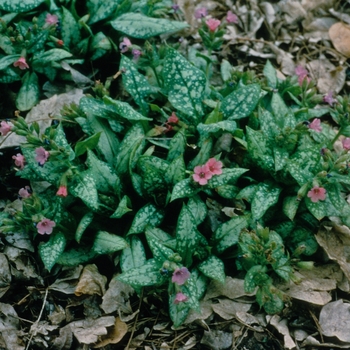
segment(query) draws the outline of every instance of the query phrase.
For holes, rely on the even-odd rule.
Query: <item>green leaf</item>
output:
[[[223,113],[225,119],[231,120],[240,119],[249,116],[256,106],[259,100],[261,90],[260,85],[256,84],[252,84],[250,85],[244,86],[237,89],[227,96],[225,98],[221,103],[220,111]]]
[[[138,236],[134,235],[127,238],[128,247],[123,250],[120,257],[120,265],[122,272],[124,272],[140,267],[144,265],[146,261],[146,255],[145,250],[143,244],[141,240]]]
[[[264,76],[266,77],[268,84],[269,87],[276,88],[277,86],[277,76],[275,68],[274,68],[269,60],[267,60],[263,70]]]
[[[131,206],[131,202],[129,197],[125,195],[124,195],[120,202],[119,203],[117,208],[114,213],[109,217],[112,218],[120,218],[127,213],[133,210],[128,207]]]
[[[150,204],[147,204],[138,211],[135,216],[127,235],[136,234],[144,232],[145,229],[147,225],[154,226],[155,226],[159,225],[162,221],[164,217],[164,213],[163,210],[157,209],[153,204],[149,203]]]
[[[259,110],[259,119],[260,127],[262,131],[267,137],[270,141],[275,141],[276,136],[280,134],[281,131],[278,125],[276,124],[275,119],[271,112],[265,109],[260,107]]]
[[[232,76],[233,68],[232,66],[227,60],[223,59],[221,64],[220,69],[221,76],[224,82],[226,82],[230,80]]]
[[[74,46],[78,44],[81,40],[80,28],[77,22],[74,17],[69,10],[67,10],[63,5],[62,7],[62,27],[61,36],[64,43],[66,47]]]
[[[168,278],[164,276],[160,273],[160,268],[163,266],[154,259],[150,259],[140,266],[129,270],[117,276],[117,279],[134,287],[139,287],[159,285],[163,284]]]
[[[85,171],[75,176],[70,187],[70,191],[75,197],[79,197],[89,208],[93,210],[97,210],[99,206],[98,199],[98,195],[95,180],[90,172]]]
[[[193,185],[192,179],[190,177],[179,182],[174,186],[171,197],[171,201],[173,201],[176,199],[181,198],[190,197],[197,193],[199,190],[199,188],[195,188]]]
[[[169,297],[169,311],[170,317],[173,323],[175,328],[177,328],[182,325],[182,324],[186,319],[189,313],[190,309],[190,308],[185,302],[177,304],[173,304],[176,297],[176,294],[174,294]]]
[[[207,213],[207,208],[206,204],[202,201],[198,195],[194,195],[196,196],[191,197],[188,202],[187,204],[188,208],[192,214],[196,222],[196,226],[202,223],[206,217]]]
[[[99,141],[99,140],[101,133],[102,132],[99,132],[89,137],[82,141],[77,142],[75,146],[75,155],[78,157],[83,154],[88,150],[90,150],[95,149]]]
[[[236,197],[239,192],[240,188],[236,186],[232,185],[223,185],[221,186],[220,186],[215,189],[218,194],[222,197],[228,199],[232,199],[236,198]]]
[[[90,246],[85,246],[79,245],[79,247],[75,248],[71,248],[63,252],[59,257],[56,262],[58,264],[66,266],[75,267],[81,264],[87,263],[89,261],[96,257],[97,255],[96,253],[92,251]]]
[[[178,156],[180,157],[175,158],[167,168],[164,174],[164,177],[167,183],[171,185],[175,185],[181,181],[185,179],[186,173],[186,168],[185,163],[183,157],[183,155]]]
[[[39,253],[42,260],[47,270],[50,271],[57,261],[58,259],[65,249],[65,247],[67,242],[65,237],[62,233],[58,233],[56,234],[52,234],[48,242],[39,244]]]
[[[198,265],[198,269],[206,276],[210,278],[218,281],[224,284],[225,280],[224,263],[220,259],[213,255],[212,255],[206,260]]]
[[[91,174],[94,178],[97,190],[103,193],[114,193],[119,194],[121,189],[121,182],[118,175],[117,175],[112,167],[108,164],[98,159],[98,158],[93,152],[88,149],[88,155],[86,163],[89,169]]]
[[[114,111],[122,118],[116,118],[121,120],[122,121],[127,120],[131,122],[152,120],[152,118],[148,118],[143,116],[143,115],[136,111],[128,103],[116,100],[113,99],[108,96],[103,96],[103,100],[106,105],[114,106],[112,107],[116,110]]]
[[[319,201],[315,203],[311,201],[307,196],[305,199],[305,201],[306,205],[309,211],[313,214],[316,219],[320,220],[329,215],[329,212],[326,203],[323,201]]]
[[[229,132],[233,134],[237,128],[237,124],[235,121],[225,120],[226,121],[221,121],[214,123],[208,124],[204,124],[200,123],[197,125],[197,129],[201,136],[205,138],[209,135],[213,133],[216,133],[220,131],[225,131]]]
[[[220,225],[216,230],[214,234],[214,239],[216,243],[215,248],[219,254],[228,248],[232,246],[237,244],[239,240],[239,236],[242,230],[248,226],[249,220],[249,215],[243,216],[235,216],[230,220]]]
[[[191,212],[187,206],[183,205],[182,209],[179,215],[176,230],[176,241],[177,243],[176,250],[182,258],[182,262],[184,266],[190,266],[192,263],[192,256],[195,250],[199,237],[196,226],[196,222]]]
[[[94,213],[92,212],[88,212],[83,216],[78,225],[75,234],[75,238],[78,243],[79,243],[83,234],[87,228],[93,220],[94,216]]]
[[[186,135],[186,129],[182,128],[173,136],[170,142],[168,155],[167,156],[167,161],[172,162],[172,161],[185,153],[186,146],[187,142]]]
[[[149,233],[147,229],[146,230],[146,236],[148,244],[152,252],[153,258],[158,261],[158,262],[163,264],[164,261],[169,260],[169,259],[173,254],[174,256],[174,251],[171,249],[162,244],[160,241],[153,237],[152,233]]]
[[[116,1],[110,1],[112,2],[101,0],[90,0],[87,4],[88,9],[91,16],[88,21],[89,25],[93,24],[97,22],[108,18],[109,17],[114,13],[118,6],[120,2],[120,0]]]
[[[34,56],[33,65],[36,65],[49,63],[55,61],[63,60],[64,59],[72,56],[72,54],[64,49],[55,48],[53,49],[47,50],[45,53],[41,53]]]
[[[188,168],[189,170],[193,170],[195,166],[205,164],[206,162],[210,157],[212,150],[213,145],[213,141],[212,137],[208,137],[207,139],[202,142],[200,151],[199,152],[194,159],[190,162],[189,161]]]
[[[21,111],[26,111],[32,108],[36,104],[38,103],[39,99],[39,93],[38,78],[35,72],[27,72],[23,78],[22,85],[17,96],[16,101],[16,107]]]
[[[145,102],[144,98],[154,92],[154,88],[150,85],[145,76],[139,73],[137,69],[135,64],[128,58],[124,55],[122,55],[119,70],[123,71],[122,78],[123,84],[126,90],[133,98],[138,106],[140,106],[143,114],[147,114],[149,108],[147,103]]]
[[[1,0],[0,3],[0,9],[9,12],[15,12],[17,13],[28,12],[33,9],[37,7],[42,3],[45,1],[43,0],[24,0],[26,1],[20,0]]]
[[[128,242],[124,239],[114,234],[109,233],[105,231],[99,231],[95,237],[94,242],[92,249],[92,250],[98,254],[107,254],[116,252],[125,248],[128,247]]]
[[[112,51],[112,46],[111,42],[107,36],[102,32],[98,32],[95,36],[94,34],[92,41],[90,45],[90,51],[92,52],[91,59],[91,60],[95,60],[102,57],[103,56],[108,52]]]
[[[273,153],[274,157],[275,169],[276,172],[283,169],[286,165],[289,157],[289,154],[287,150],[283,148],[276,146],[274,147],[273,148]]]
[[[249,269],[245,277],[244,282],[244,288],[247,293],[253,293],[256,287],[262,285],[264,285],[266,281],[270,279],[266,273],[268,267],[260,265],[256,265]]]
[[[268,286],[263,286],[259,288],[256,294],[256,299],[260,306],[264,307],[264,310],[269,314],[275,314],[279,313],[283,310],[284,306],[284,303],[282,299],[282,293],[277,290],[272,286],[266,285]]]
[[[283,201],[283,205],[282,209],[284,214],[291,220],[294,220],[294,218],[298,209],[300,202],[300,200],[297,200],[297,196],[286,196]]]
[[[9,55],[2,57],[0,60],[0,70],[4,70],[5,69],[10,65],[17,61],[20,57],[20,55]]]
[[[265,183],[259,183],[252,202],[251,207],[252,215],[255,220],[260,219],[270,207],[277,203],[279,196],[282,189],[273,184]]]
[[[147,39],[154,36],[177,31],[181,30],[188,27],[188,24],[184,22],[172,21],[165,19],[148,17],[140,13],[125,13],[114,20],[110,22],[113,28],[131,37],[142,39]]]
[[[202,104],[202,100],[206,97],[205,87],[206,89],[206,78],[202,71],[192,65],[179,53],[174,49],[168,48],[164,64],[163,71],[164,83],[165,87],[168,91],[168,98],[171,104],[177,109],[184,113],[189,123],[197,125],[204,113]]]
[[[53,140],[59,148],[60,147],[68,156],[69,161],[72,161],[75,157],[74,151],[73,150],[69,144],[66,137],[65,133],[63,129],[62,123],[61,123],[57,126],[56,131]]]
[[[147,234],[155,240],[156,240],[166,247],[171,248],[169,249],[175,250],[176,248],[176,239],[164,231],[158,228],[148,226],[147,229]]]
[[[190,278],[186,281],[185,285],[182,286],[182,290],[184,294],[188,297],[188,300],[186,301],[186,305],[193,309],[197,312],[200,312],[200,310],[198,294],[196,282],[196,278],[191,274]]]
[[[224,168],[223,170],[222,168],[222,174],[218,175],[214,175],[208,182],[208,187],[210,188],[214,188],[227,184],[232,184],[236,183],[236,182],[240,176],[249,170],[250,169],[236,168],[231,168],[233,169],[228,168]]]

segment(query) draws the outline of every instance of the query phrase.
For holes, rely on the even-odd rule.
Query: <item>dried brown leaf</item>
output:
[[[105,286],[107,282],[107,278],[99,273],[97,266],[94,264],[90,264],[84,267],[83,271],[75,290],[75,295],[79,296],[83,294],[91,295],[96,294],[101,296],[105,294]]]
[[[288,325],[287,319],[281,319],[281,317],[277,315],[273,315],[275,316],[272,316],[269,322],[272,326],[274,326],[281,335],[283,335],[285,349],[292,349],[296,348],[296,344],[295,343],[290,335]]]
[[[251,304],[236,302],[229,299],[219,299],[219,303],[217,304],[213,304],[212,307],[213,311],[217,314],[222,318],[226,320],[228,320],[232,319],[236,317],[237,312],[246,312],[250,310]]]
[[[209,331],[205,331],[200,343],[205,345],[209,347],[211,349],[221,350],[222,349],[226,349],[232,345],[233,338],[232,333],[230,333],[218,330],[213,330]]]
[[[51,349],[54,350],[67,350],[71,349],[72,344],[73,340],[73,334],[71,329],[69,325],[66,326],[59,329],[59,336],[54,340]]]
[[[346,24],[342,22],[338,22],[331,26],[329,30],[329,35],[335,49],[343,55],[347,57],[350,57],[350,25]]]
[[[107,335],[102,337],[102,341],[92,347],[96,348],[100,348],[108,345],[109,344],[115,344],[119,343],[127,332],[128,331],[128,327],[126,323],[120,320],[120,318],[116,318],[114,326],[108,333]]]
[[[67,270],[63,270],[63,276],[59,276],[62,277],[57,279],[56,280],[49,288],[50,290],[54,290],[65,294],[74,294],[78,281],[79,278],[83,269],[83,265],[79,265],[79,266],[72,268],[68,268]]]
[[[190,310],[190,311],[184,323],[185,324],[190,324],[198,320],[205,320],[209,318],[211,316],[213,312],[212,307],[212,302],[210,301],[201,301],[200,304],[200,312],[196,312],[195,310]]]
[[[319,348],[323,347],[328,349],[329,348],[339,348],[348,350],[350,347],[350,343],[342,345],[331,343],[325,342],[327,343],[322,342],[322,343],[320,342],[312,336],[308,336],[305,340],[301,345],[302,347],[309,346],[316,346]]]
[[[10,287],[11,279],[11,274],[9,264],[5,254],[1,253],[0,254],[0,277],[1,275],[0,284],[0,297],[1,297],[7,292]]]

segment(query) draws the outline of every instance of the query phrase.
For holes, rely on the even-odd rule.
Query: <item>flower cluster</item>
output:
[[[223,165],[221,161],[218,161],[214,158],[210,158],[204,165],[200,166],[196,166],[194,169],[193,180],[201,185],[206,185],[213,175],[218,175],[222,174],[222,165]]]
[[[191,274],[190,273],[186,267],[182,267],[174,270],[172,277],[172,282],[179,286],[181,286],[185,284],[188,279],[189,279]],[[176,296],[174,300],[174,304],[178,304],[184,302],[188,300],[188,297],[180,291],[177,291],[177,292]]]

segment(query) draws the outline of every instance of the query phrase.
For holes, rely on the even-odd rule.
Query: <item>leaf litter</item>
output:
[[[3,242],[0,257],[0,298],[0,348],[18,350],[34,348],[71,349],[86,349],[89,344],[94,348],[157,349],[183,349],[204,348],[223,349],[232,348],[241,350],[251,348],[268,349],[349,348],[349,304],[345,298],[350,289],[350,230],[331,221],[314,236],[324,251],[324,263],[311,270],[300,270],[297,274],[299,282],[279,285],[285,294],[288,307],[281,315],[270,316],[262,313],[252,299],[253,294],[244,293],[243,279],[227,277],[225,283],[212,282],[201,304],[201,313],[191,312],[181,328],[175,330],[168,321],[163,295],[159,294],[138,297],[132,288],[119,281],[107,271],[103,263],[91,265],[57,269],[49,275],[37,266],[32,256],[34,250],[29,241],[21,234],[7,235]],[[295,67],[301,64],[309,70],[311,76],[316,82],[320,93],[325,94],[330,91],[349,93],[348,66],[347,60],[350,56],[350,5],[334,0],[285,0],[270,2],[252,1],[201,1],[179,0],[178,4],[191,28],[184,31],[189,36],[181,45],[196,44],[199,40],[194,12],[197,7],[207,7],[212,16],[221,18],[229,9],[238,16],[238,23],[229,25],[220,59],[225,59],[240,69],[252,68],[260,72],[267,59],[271,60],[281,78],[295,74]],[[49,92],[56,88],[52,85],[48,91],[49,99],[34,107],[28,116],[29,120],[42,122],[42,129],[64,103],[77,102],[83,95],[82,90],[72,90],[56,95]],[[0,136],[1,148],[15,146],[24,141],[11,136],[4,141]],[[91,83],[89,79],[67,66],[67,70],[76,77],[77,83]],[[228,215],[234,215],[228,209],[223,208]],[[338,293],[345,297],[337,299]]]

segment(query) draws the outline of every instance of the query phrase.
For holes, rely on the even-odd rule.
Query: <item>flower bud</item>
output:
[[[302,269],[311,270],[314,268],[314,262],[312,261],[301,261],[297,263],[296,266]]]

